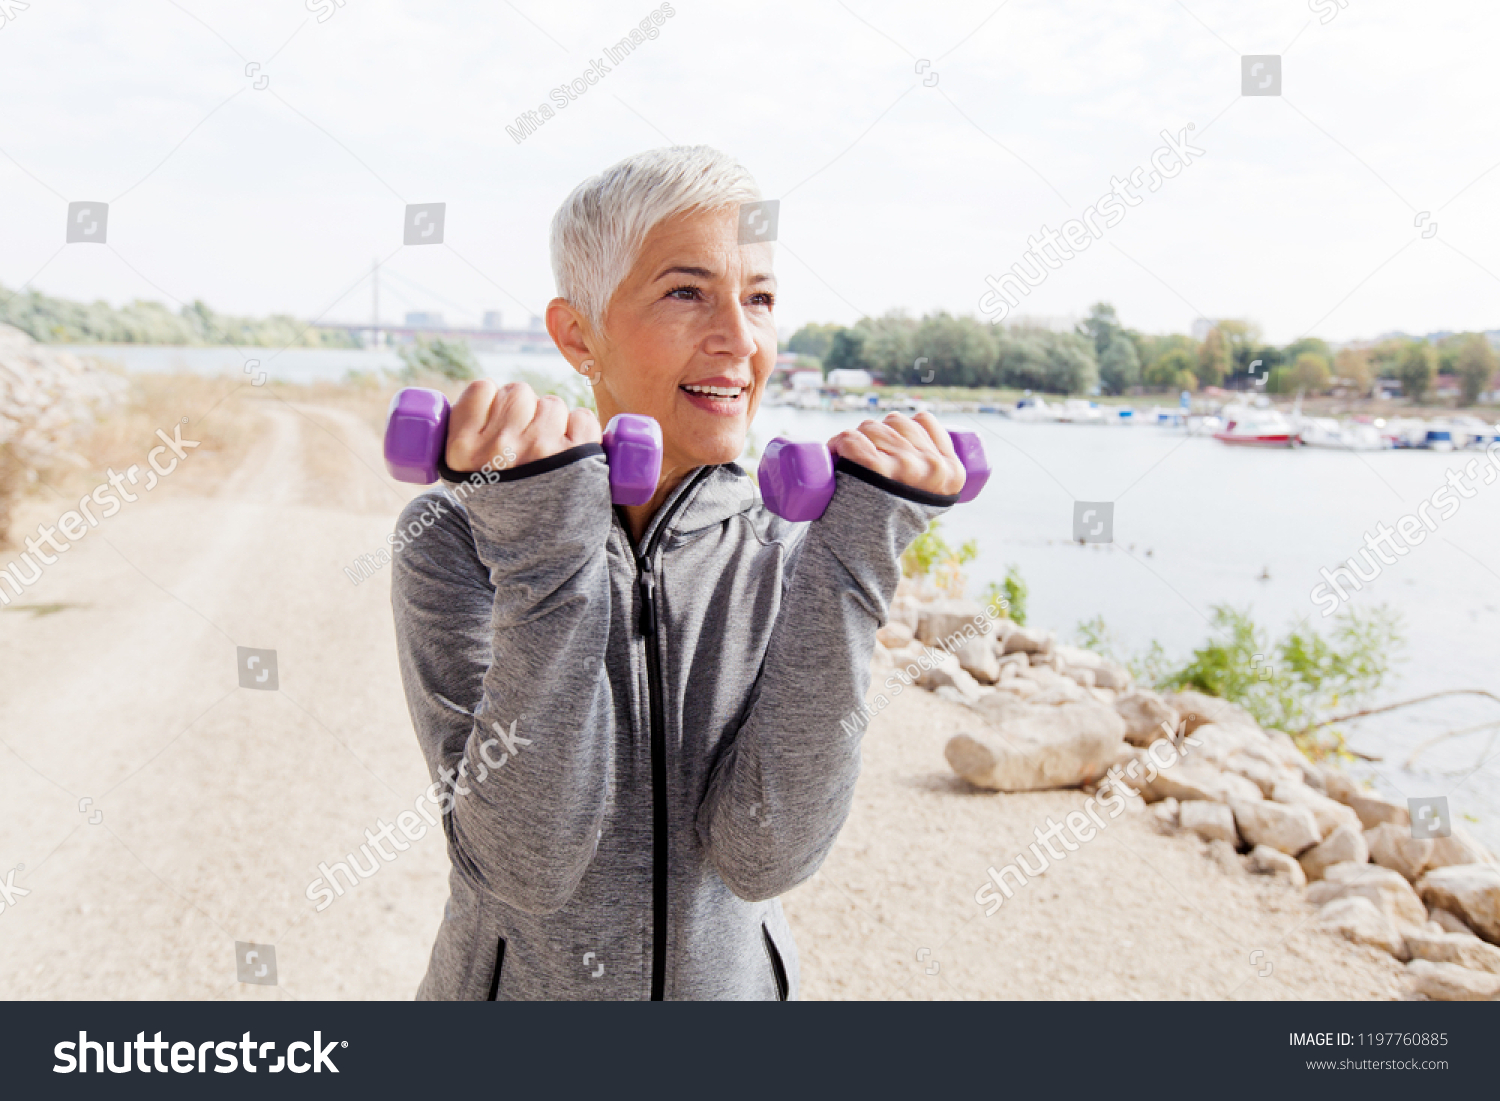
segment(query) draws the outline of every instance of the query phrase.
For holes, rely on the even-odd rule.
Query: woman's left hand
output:
[[[829,441],[830,449],[838,456],[850,460],[904,485],[939,495],[956,495],[964,487],[967,472],[955,453],[950,437],[931,414],[924,412],[912,417],[892,412],[881,421],[866,420],[857,428],[839,433]]]

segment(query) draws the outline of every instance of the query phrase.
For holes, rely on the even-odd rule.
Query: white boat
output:
[[[1301,419],[1298,431],[1300,442],[1306,446],[1328,449],[1360,451],[1385,449],[1390,446],[1377,428],[1372,425],[1352,422],[1342,422],[1330,417],[1309,417]]]
[[[1285,415],[1274,409],[1256,409],[1244,405],[1227,407],[1222,412],[1223,426],[1213,434],[1214,438],[1229,445],[1268,448],[1286,448],[1297,446],[1297,434],[1292,424]]]
[[[1429,427],[1437,429],[1447,428],[1451,434],[1451,441],[1455,449],[1484,448],[1500,439],[1500,432],[1495,425],[1484,421],[1479,417],[1468,414],[1455,414],[1450,416],[1437,419]]]
[[[1023,422],[1036,423],[1051,423],[1057,420],[1058,407],[1048,404],[1042,397],[1024,398],[1017,401],[1015,407],[1009,414],[1012,419]]]
[[[1061,423],[1092,424],[1104,424],[1105,414],[1096,403],[1085,399],[1067,399],[1056,413],[1055,419]]]

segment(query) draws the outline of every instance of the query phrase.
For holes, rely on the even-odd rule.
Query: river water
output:
[[[974,594],[1015,564],[1030,587],[1029,622],[1054,629],[1068,642],[1080,622],[1101,615],[1129,652],[1158,640],[1176,658],[1210,637],[1209,610],[1218,603],[1247,609],[1276,635],[1298,622],[1326,631],[1329,625],[1310,593],[1321,582],[1320,569],[1340,564],[1363,547],[1363,533],[1406,517],[1478,453],[1285,451],[1239,449],[1152,426],[1112,427],[1017,423],[997,415],[949,415],[944,423],[979,430],[995,473],[979,500],[951,510],[943,524],[950,543],[976,538],[981,554],[968,568]],[[1452,518],[1351,597],[1355,606],[1387,605],[1401,614],[1407,646],[1382,702],[1453,688],[1500,688],[1500,479],[1485,487],[1480,475]],[[1416,745],[1444,730],[1500,719],[1500,703],[1475,697],[1444,700],[1362,720],[1349,726],[1350,744],[1383,760],[1353,767],[1392,798],[1447,795],[1455,820],[1500,850],[1500,741],[1491,730],[1453,739],[1426,751],[1412,772],[1402,766]],[[398,369],[398,356],[386,350],[297,349],[261,359],[272,377],[294,382],[339,381],[350,370]],[[241,372],[244,358],[264,349],[122,347],[77,349],[116,359],[132,371]],[[862,419],[859,414],[764,408],[756,421],[753,442],[762,445],[775,435],[822,440]],[[1113,543],[1081,545],[1072,540],[1074,501],[1114,502]],[[480,353],[485,373],[502,380],[523,369],[568,378],[567,364],[556,354]]]

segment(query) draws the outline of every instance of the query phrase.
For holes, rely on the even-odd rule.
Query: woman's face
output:
[[[613,294],[604,315],[604,333],[598,335],[562,298],[549,305],[549,328],[565,356],[592,380],[601,425],[621,411],[652,416],[660,424],[664,439],[663,484],[674,483],[690,468],[737,461],[775,362],[778,341],[772,315],[775,286],[770,243],[742,245],[738,242],[738,211],[734,209],[680,216],[660,223],[649,234],[631,270]]]

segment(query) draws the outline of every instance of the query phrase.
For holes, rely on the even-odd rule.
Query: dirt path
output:
[[[342,569],[380,546],[408,492],[383,476],[376,435],[352,412],[259,399],[265,427],[249,458],[207,498],[158,492],[124,508],[50,565],[41,580],[0,617],[0,879],[21,863],[13,883],[28,892],[0,911],[0,998],[409,998],[421,976],[446,895],[447,862],[439,836],[432,833],[318,913],[304,894],[320,862],[335,862],[413,802],[428,783],[400,694],[386,570],[355,586]],[[1145,813],[1127,816],[986,918],[972,900],[989,864],[1008,861],[1036,825],[1083,803],[1078,792],[1016,797],[969,794],[948,773],[940,748],[962,713],[942,700],[908,692],[873,723],[854,815],[823,872],[788,898],[807,997],[1393,997],[1401,990],[1395,961],[1308,931],[1306,906],[1271,882],[1223,872],[1191,842],[1157,835]],[[235,980],[235,941],[275,944],[279,985],[245,985]],[[279,691],[240,688],[236,646],[276,650]],[[69,504],[29,501],[16,530],[54,521]]]

